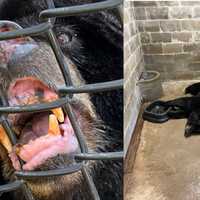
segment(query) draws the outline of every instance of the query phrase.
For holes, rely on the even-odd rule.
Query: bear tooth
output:
[[[53,135],[60,135],[61,133],[59,126],[59,124],[57,118],[54,114],[50,114],[49,117],[49,125],[48,134]]]
[[[56,108],[51,110],[52,112],[57,118],[60,123],[63,123],[64,121],[64,114],[62,108]]]
[[[12,150],[12,146],[10,140],[7,135],[7,134],[4,129],[2,125],[0,125],[0,142],[7,150],[9,154]]]

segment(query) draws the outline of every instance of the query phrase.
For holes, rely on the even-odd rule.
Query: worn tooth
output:
[[[61,134],[58,121],[57,122],[57,118],[54,114],[50,114],[49,117],[49,125],[48,134],[55,135],[60,135]]]
[[[64,121],[64,114],[62,108],[56,108],[51,110],[53,113],[57,118],[60,123],[63,123]]]
[[[21,150],[21,146],[17,146],[15,150],[15,152],[18,156],[19,155]]]
[[[2,126],[1,124],[0,127],[0,142],[7,150],[9,154],[12,150],[12,146],[10,140],[7,135],[3,127]]]
[[[19,127],[14,127],[12,128],[13,130],[16,134],[16,135],[20,135],[21,132]]]

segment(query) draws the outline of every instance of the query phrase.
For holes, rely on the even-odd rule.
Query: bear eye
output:
[[[73,37],[70,33],[63,33],[59,35],[58,36],[58,40],[61,44],[65,44],[71,42]]]

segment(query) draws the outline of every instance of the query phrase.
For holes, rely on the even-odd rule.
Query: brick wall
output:
[[[140,93],[136,84],[137,81],[140,75],[144,65],[140,37],[135,21],[134,2],[124,2],[124,77],[125,81],[124,86],[124,143],[125,153],[131,138],[136,122],[140,107]]]
[[[142,48],[144,53],[145,67],[150,70],[155,70],[160,71],[163,79],[189,79],[200,78],[200,1],[134,1],[135,12],[135,16],[140,34],[142,44]]]

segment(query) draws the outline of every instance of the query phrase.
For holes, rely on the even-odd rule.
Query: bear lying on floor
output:
[[[160,101],[155,102],[150,105],[145,111],[143,115],[143,118],[148,121],[160,123],[162,123],[170,119],[182,119],[186,118],[187,120],[185,128],[185,134],[184,132],[185,137],[188,137],[192,135],[196,135],[200,133],[200,83],[196,83],[189,86],[185,89],[185,94],[189,94],[193,96],[188,97],[184,97],[178,98],[164,102]],[[158,118],[163,116],[166,117],[166,120],[162,121]],[[149,113],[150,112],[150,116],[147,116]],[[149,110],[149,108],[153,108]],[[164,105],[164,110],[163,108]],[[162,112],[160,111],[163,110]]]
[[[185,89],[185,94],[190,94],[196,96],[197,99],[193,101],[197,101],[199,102],[192,104],[193,102],[192,100],[191,102],[193,108],[192,111],[189,116],[185,127],[185,137],[188,137],[195,134],[199,134],[200,132],[200,111],[199,100],[198,96],[200,95],[200,83],[195,83],[189,86]]]

